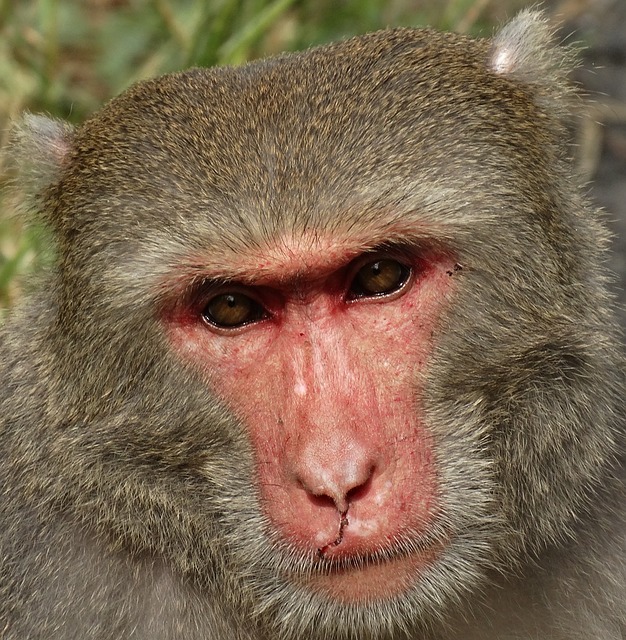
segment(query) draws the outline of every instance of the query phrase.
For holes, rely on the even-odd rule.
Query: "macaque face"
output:
[[[425,244],[418,247],[386,243],[364,251],[349,238],[309,237],[304,234],[284,238],[230,265],[226,258],[220,271],[196,280],[164,319],[175,350],[205,374],[210,390],[220,396],[244,424],[254,453],[259,494],[272,538],[276,536],[300,561],[302,570],[286,578],[342,601],[368,601],[396,595],[414,584],[425,566],[435,561],[445,543],[445,535],[438,531],[438,481],[432,438],[424,423],[420,391],[439,317],[452,287],[452,276],[458,268],[452,256]]]

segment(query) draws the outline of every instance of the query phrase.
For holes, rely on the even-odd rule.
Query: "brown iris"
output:
[[[235,328],[262,319],[265,315],[263,307],[256,301],[250,297],[240,292],[225,292],[217,295],[210,299],[202,311],[203,318],[208,322],[218,327],[225,328]]]
[[[388,295],[400,290],[407,283],[411,272],[410,268],[395,259],[383,258],[365,264],[358,270],[350,287],[349,293],[351,298],[377,297]]]

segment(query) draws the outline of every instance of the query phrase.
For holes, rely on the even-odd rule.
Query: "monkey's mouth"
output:
[[[318,549],[313,557],[306,560],[304,570],[297,573],[297,583],[320,594],[345,603],[365,603],[389,599],[400,596],[415,587],[442,554],[449,542],[437,536],[395,543],[386,548],[370,552],[341,552],[342,539],[339,535],[336,540]]]
[[[400,596],[418,583],[428,569],[433,566],[450,542],[450,532],[440,528],[417,532],[398,537],[384,546],[367,550],[348,537],[350,530],[347,510],[340,513],[340,520],[336,538],[317,549],[314,558],[309,557],[306,561],[306,569],[300,576],[300,582],[323,594],[345,602],[368,602]]]
[[[318,557],[315,568],[303,581],[309,588],[343,602],[362,603],[392,598],[400,595],[416,585],[426,569],[432,565],[443,551],[444,546],[442,542],[426,547],[417,552],[383,552],[358,556],[350,555],[332,558]]]

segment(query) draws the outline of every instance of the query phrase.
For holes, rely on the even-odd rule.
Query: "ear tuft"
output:
[[[74,129],[69,124],[43,116],[27,114],[13,127],[8,154],[16,170],[16,187],[25,194],[25,203],[29,208],[35,206],[46,189],[56,181],[70,153]]]
[[[567,77],[575,63],[575,56],[571,48],[556,46],[554,28],[549,23],[544,13],[540,11],[524,10],[494,36],[488,60],[488,67],[495,73],[543,89],[544,94],[561,95],[567,86]]]

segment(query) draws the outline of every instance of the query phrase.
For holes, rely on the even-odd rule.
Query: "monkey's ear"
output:
[[[567,87],[567,76],[575,62],[575,55],[571,48],[556,46],[554,30],[550,25],[544,13],[539,11],[525,10],[500,30],[493,39],[488,61],[489,68],[497,74],[543,89],[542,93],[550,95],[561,94]]]
[[[15,167],[17,178],[18,189],[23,190],[27,198],[27,203],[30,207],[39,199],[47,187],[56,181],[71,149],[73,136],[73,127],[67,123],[42,116],[30,114],[26,114],[20,121],[16,123],[12,131],[9,154]]]

